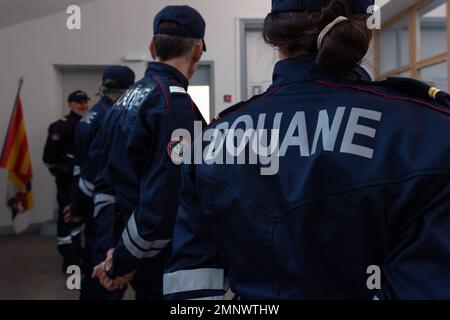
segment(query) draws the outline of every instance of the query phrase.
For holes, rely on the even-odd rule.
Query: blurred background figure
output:
[[[63,258],[62,271],[65,273],[69,265],[80,265],[81,249],[81,231],[80,222],[64,220],[64,208],[70,204],[71,185],[73,172],[80,169],[74,167],[73,163],[75,150],[74,141],[75,131],[80,120],[84,114],[88,111],[90,98],[85,92],[78,90],[69,95],[68,100],[68,105],[71,111],[68,115],[50,125],[48,132],[47,142],[45,146],[43,160],[50,172],[55,178],[57,189],[58,215],[57,218],[57,242],[58,250]]]
[[[113,105],[130,86],[134,84],[135,78],[135,74],[129,67],[123,66],[110,66],[103,73],[99,100],[85,116],[81,120],[77,128],[75,135],[75,170],[72,183],[71,206],[67,211],[68,215],[72,221],[83,221],[85,224],[84,234],[85,244],[82,267],[84,275],[80,297],[83,300],[111,299],[111,294],[105,290],[90,277],[93,267],[93,248],[97,230],[97,226],[93,218],[94,208],[94,182],[101,166],[99,157],[103,151],[103,145],[100,143],[95,143],[96,138],[103,123],[104,117]]]

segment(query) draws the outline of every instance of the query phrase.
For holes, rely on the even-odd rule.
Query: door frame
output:
[[[209,87],[210,85],[210,115],[211,119],[206,119],[208,123],[215,118],[216,114],[216,110],[215,101],[216,101],[215,96],[215,62],[212,60],[203,60],[199,62],[199,67],[204,66],[208,67],[209,71],[209,76],[210,82]]]
[[[241,93],[241,100],[245,101],[249,99],[248,94],[248,78],[247,55],[247,49],[246,36],[248,32],[260,32],[263,30],[264,22],[264,18],[244,18],[239,20],[239,25],[240,57],[240,71]]]

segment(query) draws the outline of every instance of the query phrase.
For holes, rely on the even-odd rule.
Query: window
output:
[[[380,35],[380,50],[379,61],[381,74],[402,66],[409,65],[409,31],[408,20],[405,18],[382,31]]]
[[[435,56],[435,55],[445,53],[447,50],[446,35],[447,21],[446,23],[447,9],[446,0],[436,0],[425,6],[419,11],[420,27],[420,34],[418,48],[419,46],[419,55],[420,59],[426,59]]]
[[[448,79],[450,53],[448,49],[449,27],[447,20],[450,0],[416,0],[410,7],[384,22],[380,30],[375,32],[375,47],[376,79],[383,79],[390,76],[410,76],[429,83],[443,90],[450,91]],[[395,9],[392,1],[381,9],[388,10]]]
[[[447,73],[448,67],[448,63],[446,62],[444,63],[438,64],[427,67],[420,70],[421,79],[429,84],[442,90],[447,90],[448,86],[448,77]]]

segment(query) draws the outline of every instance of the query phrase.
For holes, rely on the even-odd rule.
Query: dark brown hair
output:
[[[181,57],[185,55],[191,51],[201,40],[201,39],[188,38],[184,37],[167,35],[162,34],[158,34],[153,37],[155,45],[156,54],[162,61],[166,61],[175,58]],[[168,27],[177,28],[177,24],[175,22],[166,21],[162,22],[166,28]]]
[[[304,54],[316,55],[316,63],[320,70],[333,73],[340,74],[351,72],[362,60],[366,54],[370,44],[372,33],[367,27],[365,16],[351,12],[343,0],[334,0],[326,7],[318,12],[307,11],[271,13],[265,19],[263,35],[266,42],[271,45],[278,48],[286,55],[293,56]],[[321,48],[317,49],[317,40],[321,31],[330,23],[340,16],[348,17],[347,20],[336,25],[324,38]]]

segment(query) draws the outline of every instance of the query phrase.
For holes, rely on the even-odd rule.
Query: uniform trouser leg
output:
[[[98,264],[105,260],[107,251],[114,248],[116,243],[114,239],[115,237],[114,233],[116,209],[114,205],[110,205],[110,206],[103,208],[96,218],[91,220],[91,228],[95,228],[95,233],[91,232],[91,236],[89,242],[89,248],[92,264],[89,269],[90,272]],[[119,290],[111,292],[103,288],[98,279],[91,279],[85,282],[89,289],[90,300],[122,300],[126,290]]]
[[[107,291],[102,288],[98,282],[98,279],[92,279],[93,268],[95,267],[94,256],[94,246],[97,233],[97,227],[94,219],[91,217],[86,220],[84,236],[85,236],[85,244],[83,264],[84,277],[81,284],[80,300],[110,300],[104,295],[107,295]]]
[[[70,204],[70,179],[65,179],[57,178],[57,198],[58,206],[57,229],[57,242],[58,250],[63,259],[63,272],[66,272],[67,267],[71,265],[80,265],[82,251],[81,244],[81,228],[80,224],[68,223],[64,223],[64,208]]]

